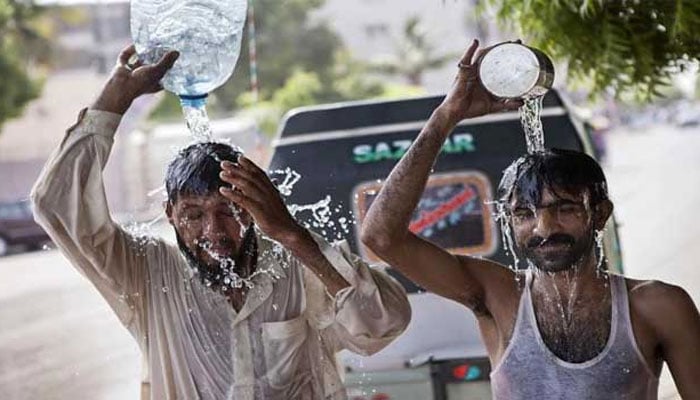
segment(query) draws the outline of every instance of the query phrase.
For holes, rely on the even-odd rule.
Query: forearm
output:
[[[94,246],[98,239],[104,239],[113,229],[103,185],[102,171],[107,161],[113,141],[112,137],[119,123],[119,115],[89,110],[82,112],[78,123],[66,133],[66,137],[57,150],[48,161],[34,187],[31,194],[36,219],[44,228],[58,245],[77,252],[87,246]]]
[[[420,199],[433,166],[446,138],[457,123],[442,108],[438,108],[433,113],[428,121],[409,150],[394,168],[384,183],[382,189],[370,208],[363,224],[363,237],[371,242],[398,235],[403,236],[408,232],[408,228],[412,214]]]
[[[343,347],[359,354],[368,355],[374,354],[384,348],[405,331],[411,319],[411,308],[405,292],[400,284],[383,272],[358,264],[356,267],[358,278],[362,283],[356,287],[342,292],[335,298],[335,319],[336,331],[344,345]]]
[[[404,331],[411,318],[411,309],[404,289],[398,282],[380,270],[371,268],[361,258],[350,252],[345,242],[330,245],[322,237],[310,232],[313,239],[331,267],[340,274],[349,285],[332,296],[328,296],[319,275],[307,270],[305,284],[309,302],[307,306],[310,313],[316,316],[311,319],[317,321],[319,329],[325,330],[323,335],[334,335],[332,341],[340,346],[334,350],[347,349],[357,353],[367,355],[375,353],[383,348]],[[333,320],[328,319],[332,311]]]
[[[281,244],[291,252],[293,256],[299,260],[303,265],[314,273],[321,281],[330,295],[334,296],[341,290],[351,285],[332,265],[324,255],[316,242],[311,235],[309,231],[299,226],[298,228],[281,240]]]
[[[132,97],[123,95],[121,92],[114,90],[109,90],[110,86],[119,87],[120,81],[112,76],[105,86],[105,90],[100,93],[95,101],[90,105],[90,109],[109,112],[121,115],[125,114],[128,109],[131,105],[133,101]]]

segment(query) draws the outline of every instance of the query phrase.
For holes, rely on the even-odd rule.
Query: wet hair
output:
[[[221,171],[220,162],[229,161],[236,163],[241,152],[227,144],[212,142],[199,142],[191,145],[181,150],[168,166],[165,179],[165,185],[169,203],[175,202],[180,195],[205,195],[217,192],[220,186],[229,186],[218,177]]]
[[[590,196],[591,206],[608,199],[606,179],[600,165],[590,156],[582,152],[560,149],[549,149],[545,151],[524,155],[511,164],[505,171],[498,188],[497,195],[498,202],[505,205],[511,202],[515,195],[517,201],[522,204],[536,206],[540,205],[543,188],[548,188],[557,196],[556,190],[576,191],[587,190]]]

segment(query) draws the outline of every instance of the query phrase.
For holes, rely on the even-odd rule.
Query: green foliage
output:
[[[209,101],[210,114],[229,114],[236,110],[254,118],[265,133],[274,134],[281,116],[292,108],[323,103],[382,97],[395,97],[403,94],[414,95],[418,90],[414,87],[406,87],[398,85],[387,86],[376,80],[367,77],[367,66],[357,61],[346,51],[337,35],[321,20],[310,21],[309,13],[323,4],[324,0],[255,0],[257,65],[259,85],[259,98],[256,102],[250,90],[250,70],[248,33],[246,29],[239,61],[232,78],[221,88],[214,92]],[[182,114],[176,96],[166,96],[150,116],[159,119],[177,118]]]
[[[39,12],[38,8],[27,3],[10,0],[0,0],[0,127],[4,121],[20,115],[24,107],[29,101],[37,96],[39,92],[40,83],[31,79],[27,72],[28,65],[37,58],[37,54],[32,51],[38,48],[37,43],[43,43],[43,39],[30,24]]]
[[[322,21],[310,21],[309,13],[323,4],[325,0],[254,0],[255,9],[257,72],[261,99],[270,99],[297,70],[315,71],[322,85],[328,85],[336,51],[341,47],[341,42],[335,33]],[[234,110],[239,95],[250,90],[250,68],[248,31],[246,28],[239,61],[233,76],[225,85],[214,93],[218,100],[222,110]]]
[[[242,113],[256,120],[261,130],[270,135],[276,133],[279,121],[286,112],[293,108],[312,105],[327,102],[371,98],[395,98],[416,96],[424,93],[422,88],[402,85],[385,85],[361,79],[362,75],[356,71],[361,66],[356,63],[343,63],[338,61],[331,81],[335,84],[329,88],[325,88],[318,74],[298,69],[294,70],[283,86],[275,92],[271,99],[255,102],[251,92],[244,93],[238,97],[238,106],[243,109]]]
[[[483,0],[496,11],[499,20],[519,31],[526,43],[542,50],[554,58],[568,61],[568,74],[574,81],[590,87],[592,97],[609,91],[618,96],[625,95],[647,100],[660,95],[660,88],[668,84],[670,75],[685,68],[700,57],[700,1],[694,0]]]
[[[291,108],[313,104],[322,89],[321,81],[316,73],[308,72],[300,70],[295,70],[283,87],[275,92],[271,101],[280,108],[286,110]]]
[[[440,68],[446,63],[455,59],[456,54],[435,54],[435,50],[438,46],[431,41],[426,31],[421,27],[419,16],[411,16],[405,22],[401,36],[395,40],[395,54],[386,57],[371,64],[371,69],[378,72],[393,75],[403,76],[411,85],[420,86],[422,82],[422,77],[425,72],[434,69]]]
[[[160,121],[165,121],[178,120],[182,118],[182,107],[178,96],[169,92],[165,92],[155,108],[150,112],[149,119]]]

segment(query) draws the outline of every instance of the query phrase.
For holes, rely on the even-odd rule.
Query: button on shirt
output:
[[[345,242],[332,245],[317,235],[312,236],[331,265],[351,284],[331,298],[322,282],[307,268],[278,245],[258,236],[258,268],[271,271],[256,276],[240,312],[236,312],[225,297],[203,284],[192,271],[178,248],[162,240],[130,234],[112,220],[105,197],[102,176],[120,120],[120,115],[94,110],[83,110],[79,119],[46,164],[32,192],[35,216],[67,258],[92,282],[139,344],[143,355],[142,399],[345,399],[346,395],[338,371],[335,354],[344,349],[366,355],[377,352],[402,333],[410,319],[410,308],[403,288],[384,273],[371,268],[350,252]]]

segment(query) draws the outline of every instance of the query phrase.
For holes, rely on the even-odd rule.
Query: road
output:
[[[129,335],[89,283],[73,269],[56,250],[0,258],[0,396],[6,400],[53,399],[79,399],[112,400],[137,399],[140,364],[138,349]],[[679,130],[657,129],[643,133],[617,133],[609,138],[609,160],[606,166],[611,194],[619,223],[627,275],[635,277],[659,279],[684,286],[698,304],[700,300],[700,271],[697,267],[700,249],[695,243],[700,234],[700,218],[695,211],[695,205],[700,204],[700,187],[697,176],[700,166],[700,130]],[[665,374],[662,379],[660,399],[678,399],[671,379]]]

